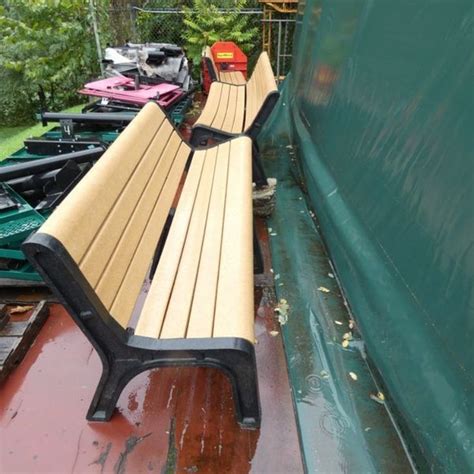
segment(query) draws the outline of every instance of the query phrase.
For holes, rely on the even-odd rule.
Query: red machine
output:
[[[245,79],[247,79],[247,57],[242,51],[234,42],[221,41],[216,43],[211,47],[206,49],[204,54],[202,63],[203,83],[203,87],[206,94],[209,92],[210,84],[215,81],[220,79],[220,73],[240,71]]]
[[[215,64],[219,72],[227,72],[240,71],[246,80],[247,78],[247,57],[235,43],[231,42],[216,42],[211,48],[211,50]]]

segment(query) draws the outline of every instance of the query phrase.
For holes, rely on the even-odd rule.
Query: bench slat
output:
[[[164,122],[157,132],[153,140],[130,177],[121,194],[113,205],[80,263],[81,269],[91,285],[98,290],[105,304],[109,306],[111,298],[102,293],[99,282],[109,278],[107,269],[118,245],[123,236],[131,217],[136,210],[143,194],[144,187],[156,168],[163,169],[167,172],[181,141],[176,134],[172,135],[172,127],[168,122]],[[163,156],[163,150],[172,137],[167,156]],[[147,221],[143,221],[140,228],[134,229],[138,235]],[[115,291],[117,286],[112,284],[111,291]],[[152,189],[159,193],[160,187]]]
[[[228,95],[228,101],[224,119],[223,122],[219,128],[221,128],[224,130],[232,130],[233,128],[236,112],[238,106],[237,102],[238,94],[238,89],[240,88],[234,87],[230,87]]]
[[[245,85],[246,81],[243,75],[240,71],[232,71],[230,72],[220,72],[219,75],[219,81],[235,85]]]
[[[167,215],[178,186],[179,176],[174,187],[170,186],[167,187],[168,196],[164,192],[164,185],[176,154],[180,145],[180,137],[173,137],[163,153],[163,159],[158,161],[155,157],[148,156],[148,160],[157,164],[149,173],[148,180],[141,183],[139,200],[131,213],[127,215],[126,225],[120,233],[120,237],[114,246],[112,254],[95,288],[104,305],[110,310],[114,301],[118,294],[130,265],[131,261],[135,259],[135,254],[139,246],[147,245],[151,254],[156,246]],[[155,229],[154,238],[150,238],[144,233],[153,212],[155,203],[159,198],[161,202],[160,206],[164,217],[160,222],[160,226]],[[147,265],[137,273],[136,278],[142,283],[147,269]],[[184,164],[178,163],[179,168],[183,171]],[[130,315],[121,314],[120,319],[126,318]],[[96,254],[100,252],[100,248],[96,248]],[[111,312],[115,317],[115,312]]]
[[[233,125],[231,129],[231,133],[241,133],[243,129],[244,117],[245,113],[245,109],[246,87],[238,87],[237,90],[237,102]]]
[[[126,327],[131,315],[144,280],[151,263],[159,238],[167,218],[183,173],[185,165],[189,157],[189,150],[188,146],[182,143],[174,161],[171,169],[161,193],[154,203],[153,211],[148,221],[140,241],[138,244],[132,261],[128,267],[124,278],[110,310],[112,315],[122,324]]]
[[[219,337],[235,336],[245,338],[254,344],[254,324],[253,267],[252,208],[252,186],[251,141],[243,138],[231,141],[230,148],[228,179],[225,208],[225,214],[219,271],[218,292],[217,290],[213,337]]]
[[[219,269],[225,205],[227,185],[227,178],[229,159],[230,143],[225,143],[219,147],[207,220],[205,233],[192,305],[186,337],[190,338],[207,337],[212,337],[214,321],[215,304],[219,274]]]
[[[253,121],[256,113],[257,103],[256,105],[257,99],[257,87],[256,89],[257,74],[254,73],[247,84],[246,88],[247,88],[246,98],[245,117],[245,122],[244,128],[248,128]]]
[[[143,109],[127,127],[127,133],[122,133],[94,166],[94,173],[88,173],[81,181],[81,185],[74,188],[64,201],[47,220],[41,228],[41,232],[57,238],[68,250],[72,258],[79,263],[93,240],[97,231],[108,214],[112,205],[116,201],[145,151],[151,139],[165,119],[163,112],[153,103]],[[121,159],[123,148],[128,150],[126,160]],[[105,187],[101,184],[107,182],[109,186]],[[113,183],[108,177],[113,176]],[[82,235],[79,240],[76,235]]]
[[[199,265],[204,238],[216,161],[217,147],[205,152],[204,164],[200,181],[181,258],[175,279],[173,288],[161,333],[159,338],[185,338],[187,327]]]
[[[211,84],[210,91],[206,103],[206,105],[196,123],[210,124],[213,122],[219,107],[222,91],[224,84],[217,82]]]
[[[178,206],[157,268],[134,333],[138,335],[159,338],[175,277],[179,264],[188,228],[204,163],[205,151],[195,153],[182,190]]]
[[[213,128],[221,129],[225,130],[223,126],[224,121],[228,112],[229,101],[231,92],[234,87],[228,84],[222,84],[222,90],[220,99],[217,111],[212,124]],[[231,109],[229,113],[234,113]]]

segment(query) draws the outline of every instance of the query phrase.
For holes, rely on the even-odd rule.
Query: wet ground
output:
[[[0,397],[0,421],[1,427],[0,472],[95,473],[181,472],[288,473],[303,471],[283,347],[273,309],[272,289],[265,287],[256,287],[256,349],[263,417],[261,429],[256,431],[241,430],[235,420],[231,389],[227,379],[216,369],[177,368],[161,369],[141,374],[131,381],[121,395],[115,415],[109,423],[90,423],[85,420],[85,415],[100,376],[100,361],[90,345],[60,304],[52,304],[50,316],[23,361],[11,374],[2,389]],[[269,257],[267,232],[260,221],[259,229],[268,269]],[[256,280],[260,284],[272,280],[268,274]]]

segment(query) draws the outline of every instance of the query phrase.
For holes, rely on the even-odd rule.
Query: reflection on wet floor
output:
[[[226,377],[219,370],[207,368],[168,368],[142,373],[131,381],[120,397],[117,410],[110,423],[90,423],[85,420],[85,415],[100,375],[100,361],[90,344],[60,305],[52,305],[50,316],[24,360],[8,379],[0,396],[2,439],[0,461],[0,471],[47,472],[223,472],[290,473],[303,471],[282,343],[273,311],[272,292],[262,288],[256,288],[256,334],[258,342],[256,347],[262,408],[262,428],[257,431],[241,430],[235,421],[231,387]],[[265,260],[269,263],[267,235],[260,223],[259,233],[267,253]]]

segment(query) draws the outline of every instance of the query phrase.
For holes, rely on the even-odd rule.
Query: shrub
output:
[[[16,124],[32,118],[42,105],[52,109],[60,109],[79,102],[76,90],[87,80],[99,73],[99,67],[90,18],[88,2],[81,0],[28,0],[8,0],[0,9],[0,40],[2,44],[2,50],[0,54],[1,96],[7,99],[0,108],[0,124]]]
[[[184,8],[185,16],[184,21],[186,28],[183,34],[188,55],[195,65],[199,65],[202,50],[205,46],[209,46],[218,41],[233,41],[246,53],[251,52],[254,48],[254,43],[259,31],[258,27],[252,26],[252,20],[251,15],[242,14],[241,11],[248,6],[248,0],[239,0],[223,2],[200,0],[193,0],[192,8]],[[219,12],[219,8],[225,7],[233,10],[229,13],[223,14]]]

